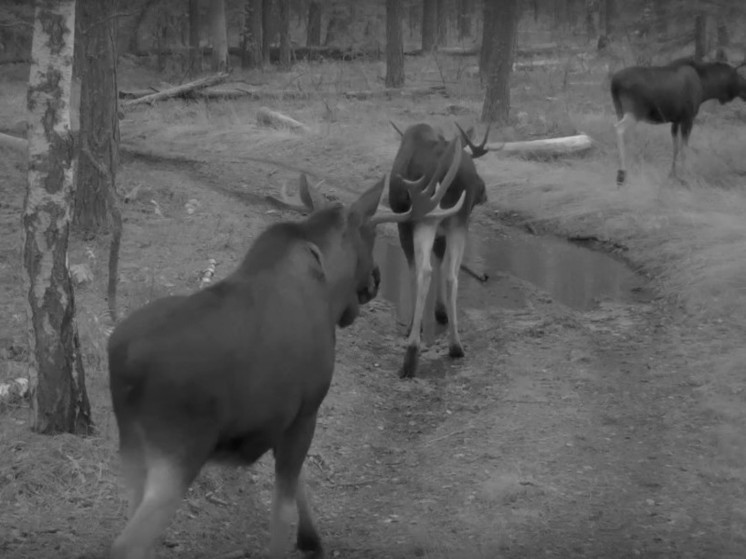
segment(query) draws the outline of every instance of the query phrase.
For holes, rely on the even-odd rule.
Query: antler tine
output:
[[[449,168],[443,180],[435,183],[435,188],[433,193],[431,186],[418,190],[413,189],[414,185],[424,183],[424,176],[416,181],[408,181],[401,179],[410,190],[411,204],[409,211],[399,213],[389,212],[381,212],[374,215],[368,222],[373,225],[385,223],[400,223],[425,219],[442,219],[454,215],[460,211],[465,201],[466,195],[464,191],[455,205],[449,208],[440,208],[439,204],[458,172],[463,152],[459,136],[456,136],[451,142],[441,158],[441,162],[447,158],[452,147],[453,154]],[[390,176],[386,176],[386,182],[390,181]],[[439,174],[439,168],[435,176]]]
[[[487,153],[490,149],[485,148],[487,141],[491,125],[491,123],[488,123],[484,137],[482,141],[479,145],[475,145],[468,136],[458,123],[454,123],[460,132],[465,142],[469,148],[472,154],[472,158],[475,159],[480,157]]]

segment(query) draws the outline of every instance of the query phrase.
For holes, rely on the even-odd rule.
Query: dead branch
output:
[[[1,146],[18,151],[23,151],[27,149],[27,143],[26,139],[2,133],[0,133],[0,146]]]
[[[173,97],[182,96],[187,93],[220,83],[226,80],[230,74],[226,72],[223,72],[209,76],[155,93],[134,99],[125,100],[122,104],[123,108],[131,107],[138,104],[147,103],[151,104],[157,101]]]
[[[439,93],[442,94],[446,92],[446,87],[443,85],[432,85],[434,86],[406,88],[388,88],[377,90],[349,91],[344,93],[344,96],[350,99],[363,100],[376,97],[386,97],[411,96],[426,95]]]
[[[554,156],[583,153],[591,149],[593,145],[591,138],[585,134],[579,134],[573,136],[545,139],[524,141],[497,143],[490,143],[485,146],[490,151],[499,151],[504,153],[515,154],[530,156]]]
[[[304,124],[284,114],[271,110],[266,107],[262,107],[257,110],[256,115],[257,123],[261,126],[276,128],[287,128],[298,131],[309,131],[308,127]]]

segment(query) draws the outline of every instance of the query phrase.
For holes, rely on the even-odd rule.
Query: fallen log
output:
[[[517,47],[515,55],[517,58],[534,56],[538,54],[554,53],[560,48],[557,43],[545,43],[528,46]],[[472,45],[465,47],[439,47],[436,52],[439,54],[454,56],[469,56],[479,54],[482,45]],[[403,53],[408,56],[417,56],[425,53],[421,49],[412,49]]]
[[[140,90],[119,90],[118,95],[118,99],[137,99],[161,91],[153,87],[148,88]]]
[[[138,104],[147,103],[151,104],[158,101],[168,98],[180,96],[213,85],[223,82],[228,78],[229,73],[223,72],[206,77],[155,93],[134,99],[126,100],[121,104],[124,109]]]
[[[0,146],[4,147],[18,151],[22,151],[27,149],[27,142],[25,138],[10,135],[2,133],[0,133]]]
[[[273,111],[265,107],[262,107],[258,109],[256,114],[257,122],[260,126],[267,126],[275,128],[288,128],[297,131],[309,131],[308,127],[304,124],[288,116],[276,111]]]
[[[406,88],[388,88],[377,90],[349,91],[342,93],[346,98],[351,99],[363,100],[375,97],[388,97],[388,98],[400,96],[413,96],[434,94],[438,93],[442,94],[446,93],[446,87],[442,85],[432,85],[434,86]]]
[[[556,156],[582,153],[591,149],[593,144],[591,138],[585,134],[579,134],[573,136],[545,139],[524,141],[497,143],[488,143],[485,147],[490,151],[497,151],[510,154],[515,154],[527,156]]]

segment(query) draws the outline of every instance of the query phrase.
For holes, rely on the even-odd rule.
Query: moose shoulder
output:
[[[376,296],[381,276],[372,256],[377,223],[407,219],[406,214],[376,213],[386,180],[380,180],[348,207],[330,204],[301,176],[300,197],[311,215],[303,221],[274,224],[258,236],[237,270],[220,282],[188,296],[167,297],[147,304],[119,324],[109,339],[108,350],[111,395],[119,432],[123,473],[130,492],[129,521],[112,546],[113,559],[143,559],[150,556],[156,541],[168,524],[185,493],[205,463],[211,460],[250,464],[272,449],[275,461],[275,488],[272,507],[270,554],[274,559],[282,557],[294,505],[298,511],[297,547],[320,557],[323,549],[305,495],[300,471],[313,437],[318,409],[332,380],[335,356],[335,326],[346,327],[357,318],[361,306]],[[431,198],[422,195],[416,208],[417,212],[439,211]]]

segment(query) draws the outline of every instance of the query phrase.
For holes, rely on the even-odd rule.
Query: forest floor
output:
[[[336,372],[306,465],[310,494],[329,557],[532,558],[733,558],[746,556],[746,384],[744,365],[746,206],[744,105],[706,106],[695,127],[686,185],[667,180],[671,141],[666,127],[640,126],[632,133],[630,184],[617,190],[613,124],[604,73],[590,69],[569,74],[542,70],[516,74],[512,89],[514,126],[493,132],[495,140],[559,136],[583,130],[597,142],[591,155],[566,160],[532,161],[488,153],[477,164],[488,185],[489,202],[475,211],[472,235],[478,247],[527,233],[593,240],[594,249],[611,251],[637,272],[646,297],[605,299],[583,309],[571,308],[513,273],[497,273],[472,250],[474,267],[485,266],[491,277],[485,285],[464,278],[460,297],[484,303],[461,306],[460,326],[467,355],[462,361],[450,361],[442,335],[425,350],[419,378],[401,382],[396,374],[403,357],[405,331],[395,304],[381,296],[368,305],[353,326],[338,333]],[[454,119],[465,126],[478,122],[481,94],[478,79],[466,75],[458,60],[408,59],[407,76],[422,84],[448,77],[448,96],[348,101],[340,92],[381,87],[382,63],[299,65],[289,74],[246,74],[244,79],[307,91],[307,98],[186,103],[179,100],[128,110],[122,123],[122,160],[117,187],[126,195],[119,306],[123,314],[160,295],[195,290],[209,258],[217,260],[216,281],[233,269],[259,231],[281,219],[298,219],[264,201],[287,181],[294,185],[300,169],[325,182],[325,192],[346,201],[387,172],[398,144],[389,119],[401,126],[427,120],[452,135]],[[22,401],[5,404],[0,417],[0,555],[4,558],[102,558],[125,522],[125,495],[119,486],[116,429],[110,405],[105,357],[106,239],[74,240],[69,262],[87,265],[94,278],[77,286],[76,299],[96,435],[88,437],[32,435],[28,408]],[[190,491],[158,551],[160,558],[214,558],[240,549],[253,558],[265,554],[272,480],[270,456],[248,469],[206,468]],[[0,382],[24,374],[27,348],[19,250],[25,164],[20,155],[4,151],[0,168]],[[282,111],[310,125],[306,134],[258,128],[253,113],[263,104]],[[24,108],[24,83],[7,80],[0,101],[0,125],[11,132]],[[124,65],[119,74],[122,88],[158,85],[156,74]],[[380,234],[395,243],[395,230],[387,225]],[[577,284],[593,269],[577,269]]]

